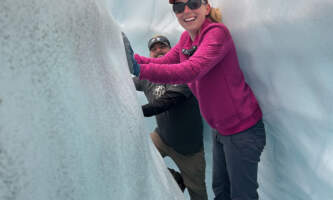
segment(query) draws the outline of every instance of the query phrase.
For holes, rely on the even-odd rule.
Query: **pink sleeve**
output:
[[[228,31],[222,26],[213,26],[203,31],[205,32],[202,33],[203,38],[196,51],[190,58],[181,63],[175,64],[158,64],[156,63],[142,64],[140,70],[140,79],[145,79],[149,80],[153,82],[164,83],[172,83],[179,84],[192,82],[201,78],[206,74],[219,63],[234,45],[230,35]]]
[[[142,64],[155,63],[160,64],[164,63],[171,64],[179,63],[180,62],[179,55],[179,43],[177,43],[167,54],[162,57],[158,58],[150,58],[138,55],[139,54],[135,54],[134,57],[138,63],[138,64]]]

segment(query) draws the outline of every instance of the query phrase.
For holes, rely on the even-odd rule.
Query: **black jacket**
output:
[[[138,91],[143,91],[149,103],[142,106],[143,114],[147,117],[155,115],[156,117],[157,126],[156,131],[164,142],[180,154],[192,154],[200,151],[203,145],[203,129],[202,120],[197,101],[187,86],[186,85],[156,84],[146,80],[140,80],[134,76],[133,80]]]

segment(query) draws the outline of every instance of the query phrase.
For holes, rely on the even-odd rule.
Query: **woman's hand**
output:
[[[124,32],[122,32],[122,35],[125,49],[128,65],[130,73],[136,76],[139,76],[140,70],[140,66],[137,62],[134,57],[134,52],[131,46],[130,42]]]
[[[132,64],[133,62],[132,67],[132,71],[130,70],[133,75],[138,76],[139,76],[140,72],[140,66],[135,59],[133,55],[132,60]]]

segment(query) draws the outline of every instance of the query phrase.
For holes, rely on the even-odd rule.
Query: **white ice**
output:
[[[59,0],[55,1],[39,0],[0,0],[0,200],[130,200],[139,199],[157,200],[184,199],[183,195],[166,168],[163,161],[151,142],[143,125],[143,117],[137,99],[131,77],[128,70],[120,30],[113,20],[104,0]]]

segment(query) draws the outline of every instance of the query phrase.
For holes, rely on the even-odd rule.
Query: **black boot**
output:
[[[183,193],[186,187],[184,183],[183,179],[180,173],[172,169],[168,168],[170,172],[176,181],[180,188]]]

